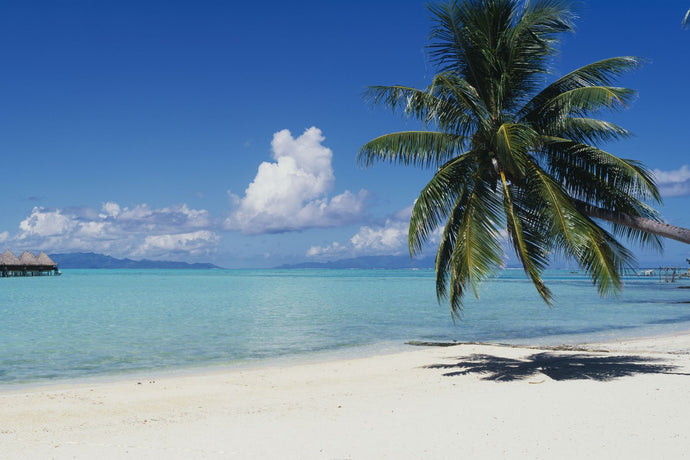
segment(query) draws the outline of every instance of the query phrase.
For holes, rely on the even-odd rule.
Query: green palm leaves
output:
[[[511,247],[543,299],[550,304],[552,296],[541,275],[554,255],[574,260],[587,272],[602,294],[616,291],[621,287],[620,271],[634,262],[633,255],[614,238],[621,235],[657,247],[660,241],[648,232],[616,224],[610,233],[589,217],[588,209],[599,209],[658,221],[657,213],[644,202],[661,200],[650,174],[637,162],[621,159],[599,148],[602,143],[630,136],[624,128],[596,118],[598,112],[626,107],[635,92],[612,85],[617,77],[640,66],[638,57],[617,57],[589,64],[542,87],[560,33],[571,31],[573,15],[566,2],[554,0],[533,1],[523,6],[515,0],[467,0],[430,6],[434,22],[429,50],[439,72],[425,90],[399,86],[372,86],[367,93],[369,101],[423,122],[425,130],[386,134],[362,146],[358,159],[365,167],[383,161],[436,169],[435,173],[414,204],[409,230],[410,255],[419,253],[432,236],[440,238],[436,258],[437,292],[439,299],[449,298],[453,314],[459,313],[467,290],[477,295],[477,285],[495,275],[506,262],[506,247]]]
[[[687,28],[688,27],[690,26],[690,8],[686,13],[682,22],[682,26]]]

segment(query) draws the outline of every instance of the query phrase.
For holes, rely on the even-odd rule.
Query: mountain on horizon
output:
[[[63,254],[51,254],[50,256],[58,265],[62,269],[96,269],[100,268],[111,269],[214,269],[223,268],[213,264],[207,263],[190,263],[175,261],[157,261],[144,259],[140,260],[124,259],[118,259],[107,255],[92,253],[65,253]]]
[[[389,255],[387,256],[364,256],[325,262],[308,262],[293,264],[285,264],[274,268],[277,269],[290,269],[309,268],[332,269],[391,269],[428,268],[434,268],[434,258],[428,258],[411,261],[408,255],[395,256]]]

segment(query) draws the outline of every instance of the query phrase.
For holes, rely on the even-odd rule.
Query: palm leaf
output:
[[[631,266],[635,263],[632,255],[604,230],[587,217],[579,212],[561,188],[548,175],[536,165],[532,164],[529,171],[531,180],[531,192],[539,195],[546,205],[539,209],[551,223],[551,234],[554,244],[565,256],[574,258],[588,273],[601,294],[606,294],[620,291],[622,285],[620,274],[623,269]]]
[[[555,122],[544,128],[544,132],[554,137],[559,137],[567,139],[583,144],[595,145],[608,141],[631,137],[632,135],[629,131],[615,124],[597,119],[581,117],[569,117],[561,120],[557,125]]]
[[[419,131],[409,131],[384,135],[373,140],[361,147],[358,157],[358,162],[367,168],[378,161],[425,167],[435,167],[446,162],[460,153],[466,141],[463,137],[441,132]]]
[[[539,119],[539,114],[544,111],[544,105],[557,96],[574,89],[587,87],[610,86],[615,79],[625,73],[640,67],[642,62],[640,58],[629,56],[623,56],[606,59],[586,65],[563,76],[549,85],[533,97],[519,112],[519,118],[534,121]]]
[[[660,220],[659,213],[634,195],[649,196],[646,192],[638,193],[628,184],[638,178],[628,178],[624,182],[615,178],[615,174],[620,174],[620,170],[613,166],[616,173],[609,171],[607,166],[603,165],[592,170],[590,162],[584,161],[582,167],[572,161],[565,160],[556,168],[557,172],[552,176],[563,185],[565,190],[570,190],[570,198],[574,197],[596,205],[603,205],[606,209],[610,209],[632,216],[637,216],[656,221]],[[614,235],[622,236],[641,245],[660,251],[662,247],[659,237],[649,232],[627,226],[615,224],[612,225]],[[553,168],[557,164],[557,160],[552,155],[550,164]],[[648,175],[641,175],[643,181],[652,180]],[[635,169],[637,165],[633,162],[625,165]],[[615,160],[622,160],[614,156]]]
[[[479,297],[478,290],[479,284],[495,275],[502,265],[504,253],[500,243],[500,234],[498,227],[503,219],[501,211],[501,202],[497,195],[483,182],[478,182],[469,194],[459,226],[450,263],[451,269],[449,279],[449,298],[452,313],[458,314],[461,310],[463,296],[468,287],[472,287],[475,297]]]
[[[495,142],[497,159],[501,168],[509,173],[513,180],[523,177],[528,153],[533,147],[538,137],[535,131],[528,126],[520,124],[504,123],[496,131]]]
[[[432,60],[437,64],[440,72],[452,71],[461,74],[465,64],[465,50],[461,40],[467,27],[463,24],[464,19],[468,17],[469,13],[464,3],[439,3],[435,4],[429,4],[428,8],[436,24],[432,29],[430,36],[432,43],[428,46]]]
[[[622,287],[621,273],[634,267],[636,263],[634,256],[613,237],[598,226],[599,232],[593,231],[584,234],[588,244],[583,246],[586,250],[582,253],[579,263],[590,276],[600,295],[618,294]]]
[[[411,256],[421,251],[428,237],[451,212],[457,206],[459,194],[474,186],[474,176],[476,169],[476,152],[468,152],[441,167],[434,175],[427,185],[423,188],[414,204],[410,220],[408,235],[409,250]]]
[[[436,292],[439,303],[443,300],[448,298],[448,290],[447,286],[450,280],[451,262],[456,240],[464,214],[468,198],[472,195],[468,192],[472,187],[465,185],[458,196],[449,215],[441,235],[435,261],[436,281]],[[462,290],[462,284],[457,287]],[[456,312],[459,311],[456,307]]]
[[[535,125],[543,124],[547,127],[554,123],[561,124],[566,117],[575,116],[585,117],[591,113],[605,109],[618,109],[626,107],[635,95],[634,91],[629,89],[606,86],[590,86],[568,90],[544,102],[538,115],[541,122],[532,121]]]
[[[523,266],[525,273],[529,276],[543,300],[550,305],[552,297],[551,291],[544,284],[541,275],[548,263],[548,251],[545,242],[540,237],[540,232],[529,231],[532,227],[531,223],[536,221],[533,216],[529,216],[527,212],[523,212],[518,206],[513,196],[513,191],[506,178],[505,174],[501,172],[501,181],[503,188],[504,204],[508,233],[513,244],[515,251]]]
[[[477,128],[477,123],[487,119],[488,112],[476,89],[460,76],[447,72],[436,75],[428,89],[429,93],[453,106],[455,110],[449,111],[438,111],[437,120],[441,129],[458,134],[466,135],[470,131]],[[457,112],[462,112],[463,116],[457,117]]]
[[[577,194],[588,190],[587,185],[591,184],[592,176],[599,177],[612,187],[604,192],[616,189],[639,199],[661,202],[661,196],[651,173],[640,163],[634,160],[622,159],[603,150],[589,145],[561,138],[544,135],[541,139],[544,151],[548,152],[546,159],[548,163],[550,173],[565,184],[566,188]],[[597,187],[592,187],[591,192],[583,197],[586,201],[595,201],[601,203],[608,193],[603,196],[599,196]],[[583,177],[583,170],[590,174]],[[572,174],[577,171],[581,174]]]
[[[659,252],[663,250],[663,242],[659,236],[649,232],[631,227],[612,223],[612,231],[614,236],[622,236],[628,240],[636,243],[643,247],[649,248]],[[657,220],[656,218],[651,220]]]
[[[457,117],[461,120],[467,121],[468,117],[464,110],[448,101],[437,97],[432,93],[422,90],[398,85],[396,86],[370,86],[365,92],[364,96],[366,101],[373,105],[377,105],[381,104],[388,108],[394,112],[401,110],[405,115],[414,117],[428,125],[434,122],[437,118],[439,113],[449,116]]]
[[[568,2],[548,0],[527,3],[521,13],[512,20],[513,26],[505,30],[501,46],[504,50],[503,56],[505,75],[509,76],[504,86],[503,94],[508,99],[509,105],[504,104],[504,108],[512,109],[519,103],[524,103],[523,99],[534,91],[542,80],[540,76],[548,72],[547,62],[554,52],[558,34],[573,30],[573,15]]]

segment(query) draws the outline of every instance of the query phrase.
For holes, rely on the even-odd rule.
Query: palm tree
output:
[[[521,5],[517,0],[465,0],[429,6],[434,23],[429,51],[438,72],[425,90],[404,86],[371,86],[367,94],[372,104],[381,104],[424,122],[425,130],[391,133],[375,139],[361,147],[358,160],[365,166],[384,161],[432,168],[436,171],[415,202],[409,227],[408,240],[411,256],[415,256],[443,222],[436,258],[436,289],[439,300],[449,297],[452,314],[459,314],[464,294],[471,288],[477,297],[477,284],[495,275],[505,263],[503,242],[506,237],[542,298],[550,305],[552,296],[541,275],[554,254],[574,260],[587,272],[602,295],[621,289],[621,270],[634,264],[634,255],[615,238],[623,236],[649,247],[662,248],[652,224],[677,238],[690,242],[690,230],[665,225],[648,202],[662,202],[650,173],[637,161],[619,158],[599,148],[602,143],[631,135],[621,126],[592,117],[598,111],[622,108],[635,96],[632,90],[611,85],[616,77],[641,65],[638,57],[615,57],[586,65],[542,87],[560,34],[572,30],[573,15],[566,1],[538,0]],[[610,234],[594,218],[611,221]]]

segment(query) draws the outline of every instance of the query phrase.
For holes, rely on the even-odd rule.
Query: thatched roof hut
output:
[[[21,265],[19,258],[17,258],[8,248],[5,252],[0,255],[0,265],[15,266]]]
[[[55,266],[58,264],[52,260],[44,251],[41,251],[36,258],[38,265],[47,266]]]
[[[39,265],[37,259],[35,255],[27,251],[25,251],[20,255],[19,260],[21,265],[29,266],[38,265]]]
[[[24,251],[18,259],[10,250],[6,250],[4,253],[0,254],[0,277],[33,276],[50,275],[52,274],[57,275],[61,274],[58,268],[58,264],[51,259],[46,253],[42,251],[36,257],[32,252]]]

